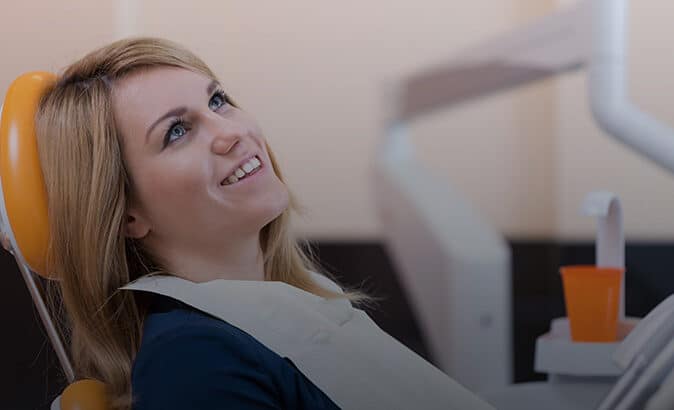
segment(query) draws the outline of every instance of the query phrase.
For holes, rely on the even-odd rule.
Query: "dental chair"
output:
[[[43,280],[59,280],[49,274],[45,266],[45,258],[49,236],[49,227],[46,192],[39,159],[34,124],[34,120],[39,100],[45,89],[56,81],[56,75],[46,72],[31,72],[20,76],[9,87],[1,110],[0,125],[0,220],[0,230],[10,243],[10,251],[15,258],[51,343],[56,353],[69,385],[52,404],[51,410],[106,410],[105,386],[99,381],[86,379],[76,381],[74,371],[63,343],[44,301]]]

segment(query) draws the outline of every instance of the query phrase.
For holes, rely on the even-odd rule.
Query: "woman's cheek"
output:
[[[167,166],[157,167],[146,173],[146,178],[144,178],[145,190],[148,194],[149,199],[154,202],[165,201],[173,202],[177,199],[183,197],[193,197],[199,186],[194,170],[191,170],[183,164],[174,164]]]

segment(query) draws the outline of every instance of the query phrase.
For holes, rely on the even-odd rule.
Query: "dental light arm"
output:
[[[409,120],[438,108],[447,109],[455,105],[467,102],[561,73],[582,67],[589,59],[591,52],[590,36],[591,2],[584,1],[571,8],[552,14],[528,26],[498,37],[480,46],[471,49],[456,57],[449,63],[416,73],[397,84],[397,106],[392,109],[392,121]]]
[[[592,111],[595,119],[607,133],[671,172],[674,172],[674,131],[668,126],[640,110],[629,101],[626,60],[627,22],[629,1],[625,0],[596,0],[593,5],[593,51],[589,69],[589,88]]]
[[[395,86],[388,119],[389,133],[393,133],[396,125],[440,108],[444,109],[568,71],[587,67],[589,72],[589,96],[594,118],[605,132],[670,171],[674,173],[674,129],[638,109],[629,99],[626,60],[627,31],[629,8],[629,0],[581,0],[571,8],[551,15],[524,28],[502,36],[464,53],[450,63],[412,75]]]

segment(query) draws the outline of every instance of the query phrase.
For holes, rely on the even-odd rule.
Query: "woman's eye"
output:
[[[187,130],[183,121],[182,120],[178,120],[170,126],[170,127],[164,138],[164,147],[169,144],[185,135]]]
[[[217,91],[213,96],[210,101],[209,106],[212,110],[216,110],[225,105],[228,103],[226,95],[221,91]]]
[[[163,147],[164,147],[183,137],[189,130],[182,118],[179,118],[169,126],[164,138]],[[209,102],[209,108],[215,111],[229,104],[226,94],[222,90],[218,90],[211,98]]]

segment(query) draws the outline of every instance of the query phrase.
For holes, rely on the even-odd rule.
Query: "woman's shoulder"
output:
[[[141,346],[133,364],[132,385],[136,402],[135,409],[159,408],[169,409],[178,408],[216,408],[226,402],[236,407],[241,406],[248,408],[270,408],[303,407],[303,401],[320,405],[316,408],[335,408],[325,405],[331,401],[295,368],[289,360],[282,358],[254,338],[233,325],[167,297],[158,297],[153,304],[153,309],[146,318]]]
[[[207,313],[199,310],[177,299],[159,294],[153,294],[149,310],[144,325],[142,347],[155,344],[155,340],[160,338],[164,340],[171,337],[188,338],[192,335],[214,334],[218,333],[230,335],[233,341],[241,339],[255,339],[231,324]],[[339,293],[344,293],[343,289],[329,277],[317,272],[309,271],[312,280],[320,286],[326,289]]]
[[[221,361],[226,359],[239,358],[248,356],[257,357],[263,351],[268,354],[272,352],[254,338],[238,328],[227,322],[200,311],[182,302],[163,295],[154,295],[152,307],[144,322],[141,345],[135,363],[141,362],[146,359],[153,359],[178,353],[187,354],[195,354],[208,349],[211,357],[218,356]]]
[[[188,310],[174,310],[161,313],[153,313],[148,316],[142,343],[133,364],[131,381],[134,400],[134,409],[165,409],[192,408],[196,409],[217,408],[237,397],[246,401],[239,403],[247,408],[257,408],[249,402],[259,396],[260,408],[275,408],[279,398],[279,394],[268,371],[262,366],[277,359],[271,355],[261,358],[255,340],[247,340],[236,332],[234,327]]]

